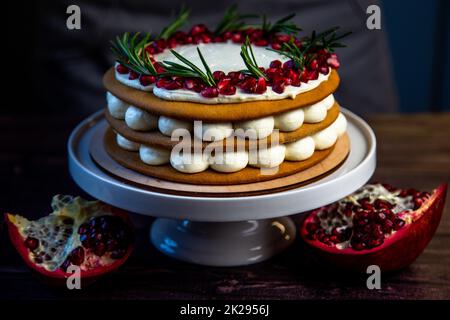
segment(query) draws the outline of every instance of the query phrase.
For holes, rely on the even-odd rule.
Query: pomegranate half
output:
[[[368,184],[353,194],[333,204],[311,211],[300,226],[300,234],[302,239],[315,250],[320,256],[333,265],[349,271],[365,272],[369,265],[378,265],[382,272],[398,270],[411,264],[423,251],[433,236],[440,222],[445,203],[447,184],[442,184],[431,193],[418,191],[414,189],[403,190],[394,188],[386,184]]]
[[[126,212],[98,201],[87,201],[79,197],[56,195],[52,201],[52,213],[35,221],[30,221],[22,216],[9,214],[5,215],[10,238],[13,245],[28,266],[55,284],[63,283],[70,274],[66,272],[69,266],[74,265],[79,266],[82,283],[88,283],[100,276],[118,268],[127,260],[133,249],[133,243],[134,233],[131,222]]]

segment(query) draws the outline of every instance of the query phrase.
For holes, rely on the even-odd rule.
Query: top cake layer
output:
[[[145,109],[151,113],[186,120],[200,120],[213,122],[230,121],[241,121],[260,118],[308,106],[318,102],[324,99],[336,90],[340,81],[338,74],[335,70],[331,70],[330,74],[327,80],[323,81],[315,88],[311,90],[297,95],[295,99],[288,99],[264,101],[252,101],[248,103],[238,103],[216,104],[209,106],[203,104],[191,102],[173,101],[161,99],[150,92],[139,90],[123,84],[116,80],[114,69],[110,69],[104,76],[103,82],[107,90],[114,94],[118,98],[127,102],[132,105]]]

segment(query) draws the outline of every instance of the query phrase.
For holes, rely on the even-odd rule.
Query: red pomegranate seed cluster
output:
[[[328,74],[330,68],[336,69],[340,67],[337,55],[323,49],[316,52],[309,64],[302,71],[296,68],[294,61],[290,60],[283,63],[278,60],[272,61],[268,69],[260,68],[265,77],[258,78],[236,71],[226,74],[221,70],[214,71],[215,87],[209,87],[198,78],[164,77],[159,78],[146,75],[140,75],[120,64],[115,68],[119,74],[127,74],[130,80],[138,79],[143,86],[154,84],[159,88],[170,90],[185,89],[199,93],[206,98],[213,98],[219,95],[234,95],[238,88],[247,93],[262,94],[266,92],[267,86],[271,86],[273,91],[280,94],[284,92],[285,88],[290,85],[298,87],[309,81],[318,79],[319,74]],[[241,31],[228,31],[220,35],[214,35],[204,24],[199,24],[192,27],[189,32],[177,31],[168,40],[160,39],[153,42],[145,48],[149,54],[157,72],[160,73],[165,71],[161,65],[153,59],[153,55],[160,53],[167,49],[182,45],[205,43],[221,43],[230,41],[241,45],[248,36],[253,45],[260,46],[269,46],[277,50],[281,49],[283,43],[291,41],[291,35],[267,35],[260,29],[249,28]],[[294,44],[300,48],[302,45],[300,39],[293,38]]]
[[[79,238],[82,245],[74,248],[61,266],[61,269],[65,271],[71,265],[81,265],[85,260],[87,252],[95,254],[96,256],[101,257],[108,253],[112,259],[120,259],[126,254],[128,246],[132,243],[132,233],[128,226],[123,222],[121,218],[114,216],[100,216],[91,219],[86,223],[82,224],[78,229]]]
[[[306,227],[308,234],[308,238],[312,240],[317,240],[329,246],[334,246],[341,243],[349,242],[350,246],[355,250],[361,250],[373,248],[379,246],[384,243],[384,240],[394,232],[399,230],[405,226],[406,222],[404,218],[420,207],[431,195],[426,192],[420,192],[414,189],[404,190],[399,190],[387,185],[383,185],[390,193],[396,193],[398,198],[406,198],[413,203],[413,208],[404,210],[400,212],[396,212],[395,204],[383,199],[378,198],[374,200],[367,197],[359,199],[355,202],[344,200],[326,207],[320,208],[314,211],[314,221],[307,224]]]

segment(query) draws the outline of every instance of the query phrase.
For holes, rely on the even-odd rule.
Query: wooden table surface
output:
[[[382,290],[367,290],[365,278],[345,275],[322,263],[298,240],[287,251],[268,261],[253,266],[230,268],[217,268],[198,266],[176,261],[162,255],[151,246],[148,240],[148,227],[152,219],[140,217],[137,249],[132,257],[120,271],[99,281],[92,286],[76,292],[54,290],[44,285],[30,273],[9,243],[4,225],[0,224],[0,298],[23,299],[248,299],[450,299],[450,207],[448,201],[439,229],[427,248],[414,264],[398,273],[382,276]],[[88,196],[74,184],[68,173],[66,155],[66,141],[71,130],[81,118],[61,116],[0,115],[0,211],[18,213],[31,217],[37,217],[48,213],[51,196],[60,193]],[[378,138],[378,165],[373,180],[387,182],[400,187],[413,187],[423,190],[430,190],[442,182],[450,181],[450,114],[393,115],[378,115],[368,119]]]

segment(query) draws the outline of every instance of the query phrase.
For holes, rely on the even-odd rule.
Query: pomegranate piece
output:
[[[222,71],[214,71],[213,73],[213,77],[216,82],[218,82],[224,78],[225,77],[225,73]]]
[[[53,197],[52,206],[54,211],[49,215],[35,221],[31,221],[19,215],[6,214],[5,218],[11,242],[28,266],[54,284],[65,284],[65,278],[72,274],[66,271],[72,265],[81,267],[81,280],[88,283],[100,276],[117,269],[127,260],[133,249],[134,232],[127,213],[98,201],[87,201],[78,197],[62,196]],[[117,255],[118,251],[123,251],[123,255]]]
[[[307,215],[300,228],[300,235],[305,242],[315,249],[317,253],[330,263],[347,270],[352,271],[365,272],[368,265],[378,265],[383,272],[398,270],[411,264],[421,253],[425,248],[437,229],[444,207],[447,188],[447,184],[440,185],[432,194],[415,190],[400,190],[385,184],[368,184],[353,194],[333,204],[314,210]]]
[[[194,25],[189,32],[190,35],[193,36],[197,36],[202,34],[206,32],[207,29],[205,25],[203,24],[197,24],[199,25]]]
[[[265,92],[266,92],[267,88],[266,80],[262,77],[260,77],[257,82],[256,88],[254,93],[261,94]]]
[[[244,91],[248,93],[255,93],[255,92],[257,85],[257,80],[253,77],[246,77],[240,84],[240,88]]]
[[[269,66],[269,68],[273,68],[277,69],[282,67],[282,62],[279,60],[275,60],[271,61],[271,62]]]

